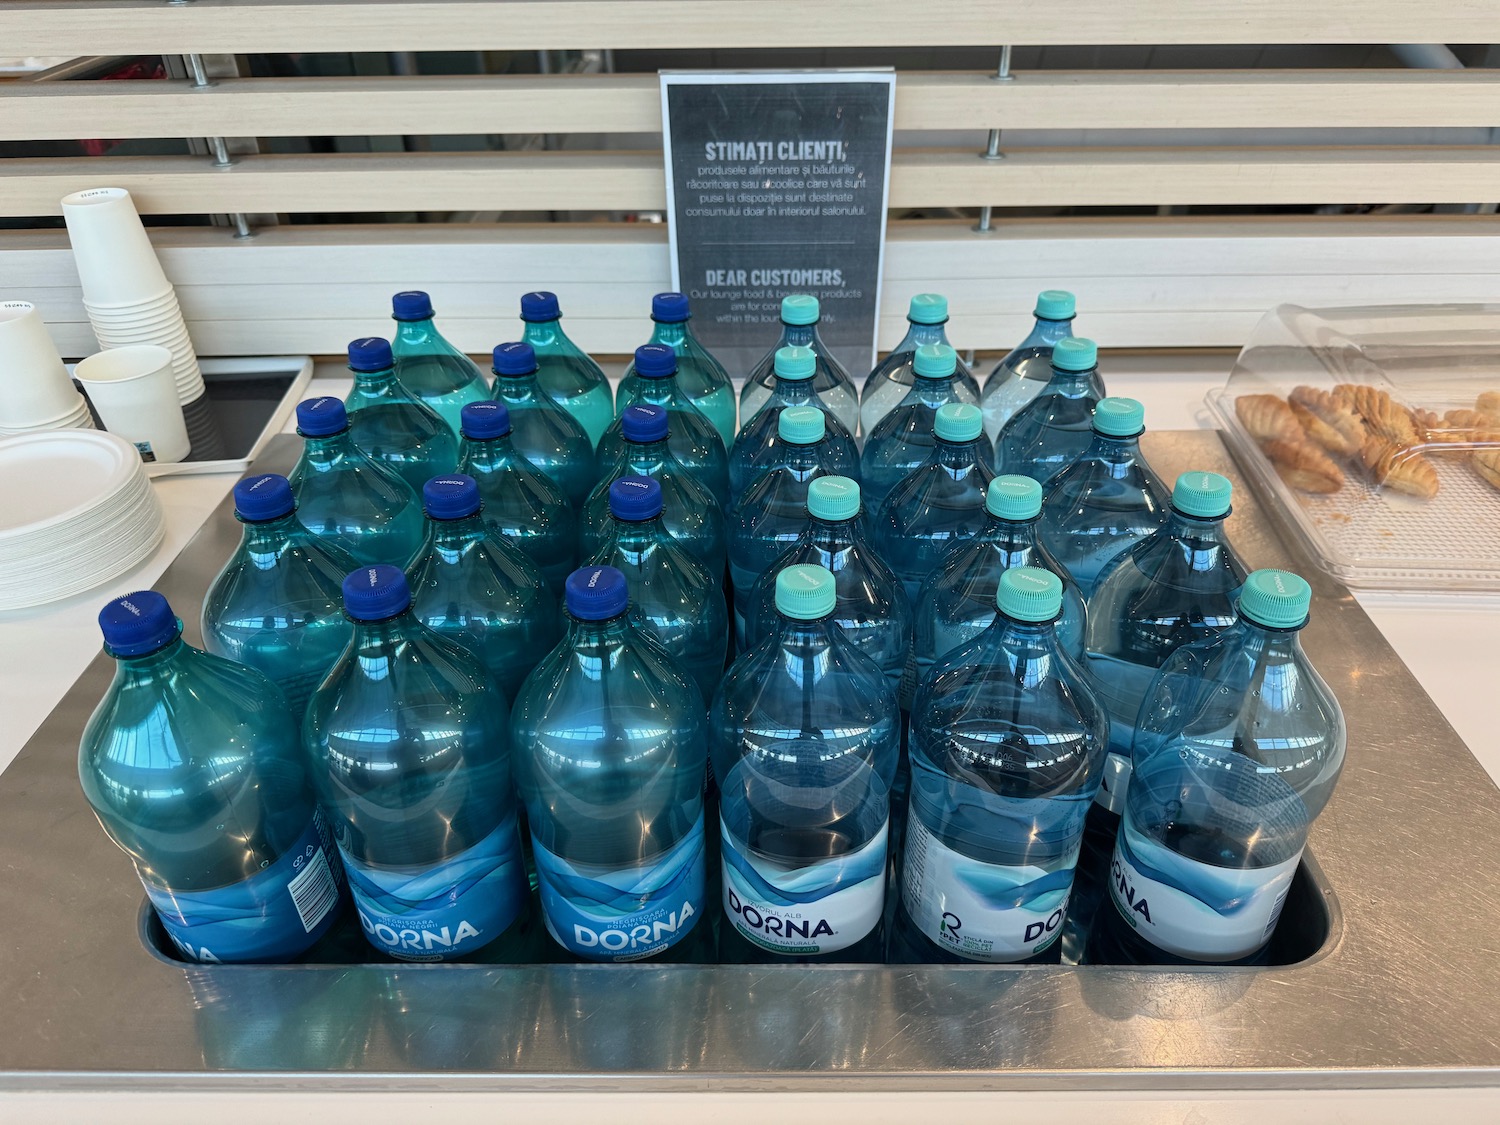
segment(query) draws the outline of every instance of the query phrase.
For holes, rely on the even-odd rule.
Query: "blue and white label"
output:
[[[875,837],[857,851],[818,863],[795,865],[756,855],[721,822],[724,907],[726,918],[743,938],[771,952],[788,955],[812,955],[841,951],[866,937],[880,921],[885,900],[888,823],[883,823]]]
[[[381,867],[362,862],[345,853],[344,858],[361,926],[369,943],[394,958],[410,961],[441,961],[463,957],[501,935],[523,910],[528,891],[516,817],[510,814],[482,841],[440,863],[424,866]]]
[[[238,883],[208,891],[180,892],[145,884],[148,895],[170,939],[185,956],[196,962],[282,962],[305,952],[332,924],[342,892],[342,872],[321,814],[317,813],[293,846],[255,876]]]
[[[701,814],[692,830],[665,853],[650,862],[618,868],[571,862],[549,851],[533,836],[533,850],[546,929],[568,951],[589,960],[622,962],[649,958],[677,943],[690,932],[704,909],[705,878],[704,825]]]
[[[935,837],[915,812],[908,820],[908,837],[904,855],[903,900],[908,915],[917,928],[938,947],[969,960],[999,963],[1022,961],[1043,952],[1060,936],[1069,901],[1078,852],[1077,844],[1055,867],[998,865],[978,860],[951,849]]]

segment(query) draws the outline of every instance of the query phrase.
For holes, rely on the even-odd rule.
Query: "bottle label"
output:
[[[1287,861],[1268,867],[1241,869],[1224,868],[1192,860],[1140,834],[1127,820],[1121,827],[1111,865],[1109,891],[1122,917],[1150,944],[1183,958],[1212,962],[1237,960],[1255,953],[1269,939],[1278,920],[1301,857],[1301,850]]]
[[[510,814],[482,841],[448,859],[432,865],[383,867],[363,862],[343,853],[361,926],[371,945],[395,958],[410,961],[441,961],[462,957],[501,935],[519,915],[526,901],[527,885],[516,817]]]
[[[723,888],[725,916],[741,936],[759,947],[784,955],[812,955],[843,950],[867,936],[879,922],[884,908],[889,825],[884,822],[872,840],[854,852],[827,861],[798,866],[754,856],[721,820]]]
[[[1095,803],[1106,811],[1119,815],[1123,813],[1126,793],[1133,766],[1132,759],[1127,755],[1111,752],[1107,755],[1100,786],[1095,796]]]
[[[701,814],[693,829],[664,854],[648,863],[616,867],[571,862],[549,851],[533,837],[532,843],[546,928],[553,938],[571,953],[590,960],[623,962],[649,958],[677,943],[692,930],[704,908],[705,875],[704,824]]]
[[[342,892],[343,874],[321,813],[317,812],[295,844],[259,873],[237,884],[205,891],[176,892],[146,884],[146,891],[170,939],[187,958],[200,962],[275,962],[295,957],[311,945],[331,923]]]
[[[1042,952],[1061,936],[1078,853],[1075,847],[1066,862],[1050,869],[1034,865],[1012,866],[987,863],[959,853],[937,839],[913,810],[908,822],[908,838],[904,854],[903,903],[915,927],[939,947],[966,959],[999,963],[1025,960]]]

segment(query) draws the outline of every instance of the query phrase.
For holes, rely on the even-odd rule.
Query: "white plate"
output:
[[[136,447],[119,437],[99,430],[68,429],[0,438],[0,543],[29,538],[87,514],[101,502],[130,484],[143,470]]]

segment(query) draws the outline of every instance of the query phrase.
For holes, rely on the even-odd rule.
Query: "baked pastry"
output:
[[[1360,451],[1360,458],[1370,479],[1378,486],[1423,499],[1431,499],[1437,494],[1439,486],[1437,474],[1431,462],[1420,453],[1403,444],[1398,444],[1371,434]]]
[[[1289,442],[1278,438],[1262,442],[1261,448],[1277,472],[1287,484],[1302,491],[1317,494],[1329,494],[1339,491],[1344,483],[1344,473],[1320,448],[1305,442]]]
[[[1470,462],[1476,473],[1482,480],[1493,488],[1500,490],[1500,447],[1474,450]]]
[[[1289,403],[1299,421],[1308,429],[1303,412],[1315,417],[1338,435],[1338,444],[1332,444],[1333,439],[1316,437],[1309,428],[1308,434],[1330,452],[1343,456],[1353,457],[1357,454],[1366,437],[1364,425],[1355,411],[1326,391],[1309,386],[1297,386],[1289,394]]]
[[[1419,444],[1420,438],[1416,424],[1410,412],[1390,398],[1385,391],[1368,385],[1350,384],[1338,384],[1333,391],[1334,398],[1344,403],[1358,413],[1367,431],[1401,447]]]
[[[1257,394],[1237,397],[1235,401],[1236,414],[1249,433],[1258,441],[1279,440],[1295,443],[1303,441],[1303,431],[1286,402],[1273,394]]]
[[[1500,391],[1488,391],[1482,393],[1476,398],[1475,411],[1488,417],[1492,424],[1500,425]]]
[[[1449,410],[1441,419],[1425,427],[1424,438],[1429,447],[1424,452],[1434,456],[1461,457],[1467,456],[1476,433],[1489,424],[1483,415],[1468,409]]]

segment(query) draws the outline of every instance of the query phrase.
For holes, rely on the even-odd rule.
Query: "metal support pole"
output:
[[[1014,80],[1011,71],[1012,46],[1006,45],[1001,48],[1000,60],[992,80],[1007,82]],[[986,148],[980,155],[981,159],[993,161],[1005,159],[1000,150],[1001,131],[997,128],[989,131]],[[976,232],[987,233],[992,230],[992,206],[985,205],[980,208],[979,222],[975,228]]]
[[[191,78],[192,88],[196,90],[210,89],[215,83],[208,77],[201,54],[191,53],[185,55],[184,59]],[[217,169],[229,169],[235,164],[225,139],[219,136],[205,137],[213,158],[213,166]],[[234,238],[244,239],[255,237],[245,213],[229,213],[228,217],[235,231]]]

